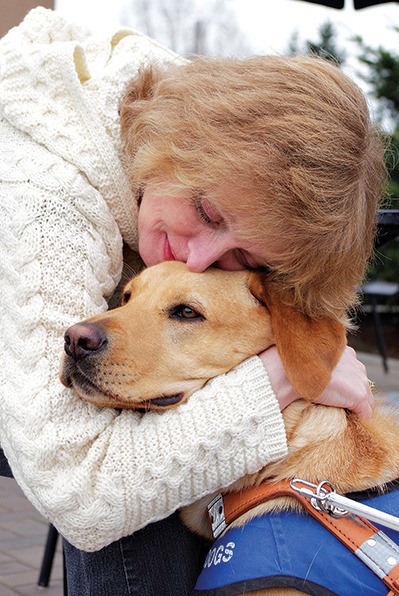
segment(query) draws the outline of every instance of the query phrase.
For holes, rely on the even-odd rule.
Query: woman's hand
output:
[[[346,347],[332,375],[331,381],[326,389],[316,402],[328,406],[342,407],[353,411],[366,419],[370,419],[372,415],[372,408],[374,400],[370,387],[365,366],[357,359],[355,351],[351,347]],[[287,377],[276,347],[273,346],[259,355],[268,373],[272,386],[282,410],[293,401],[300,398]]]

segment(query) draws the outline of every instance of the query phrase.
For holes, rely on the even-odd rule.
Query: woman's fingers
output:
[[[316,401],[321,405],[346,408],[367,419],[371,419],[374,400],[371,383],[368,378],[366,368],[357,358],[355,351],[351,347],[346,347],[336,367],[333,371],[329,385]],[[276,347],[273,346],[259,355],[268,373],[270,381],[282,410],[300,396],[295,390],[287,377]],[[313,374],[310,369],[306,374]]]

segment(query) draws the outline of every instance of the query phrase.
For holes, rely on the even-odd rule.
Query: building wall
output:
[[[28,12],[33,8],[37,6],[43,6],[47,8],[54,8],[54,0],[0,0],[0,38],[12,27],[20,23]]]

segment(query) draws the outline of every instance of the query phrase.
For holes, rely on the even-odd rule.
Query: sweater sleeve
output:
[[[285,454],[286,445],[283,421],[269,382],[260,360],[255,356],[228,373],[211,381],[179,408],[161,413],[140,413],[97,408],[80,400],[72,391],[61,386],[58,377],[64,330],[71,324],[106,308],[105,296],[114,290],[121,271],[121,239],[115,223],[104,202],[83,176],[55,161],[48,163],[45,157],[25,152],[16,158],[7,170],[8,156],[4,156],[0,174],[0,245],[1,295],[0,440],[16,479],[31,502],[74,545],[84,550],[93,551],[170,514],[178,508],[231,483],[246,473],[254,472]]]

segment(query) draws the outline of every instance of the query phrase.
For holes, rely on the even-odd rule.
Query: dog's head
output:
[[[93,317],[68,329],[65,335],[65,353],[61,369],[61,380],[64,385],[74,388],[81,397],[98,405],[120,408],[134,408],[163,409],[177,405],[212,378],[227,371],[250,356],[276,344],[288,376],[296,389],[305,399],[313,400],[324,391],[345,344],[345,330],[341,324],[333,320],[313,321],[297,312],[287,304],[273,283],[264,274],[246,271],[228,272],[212,268],[203,273],[189,272],[183,263],[166,262],[147,269],[128,283],[123,292],[121,307]]]

